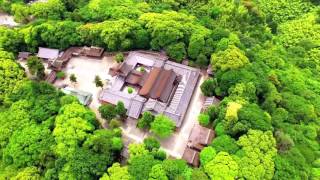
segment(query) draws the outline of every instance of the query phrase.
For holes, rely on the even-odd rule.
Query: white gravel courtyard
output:
[[[107,81],[112,78],[108,73],[110,67],[114,66],[116,63],[112,57],[103,57],[102,59],[98,59],[81,56],[79,57],[74,57],[71,59],[63,70],[66,74],[66,78],[63,80],[58,80],[54,83],[58,88],[65,84],[76,89],[88,92],[93,94],[92,102],[89,107],[97,112],[98,107],[101,105],[98,100],[98,96],[102,89],[97,87],[94,82],[95,76],[98,75],[106,86]],[[69,76],[74,73],[77,79],[77,83],[74,84],[69,81]]]

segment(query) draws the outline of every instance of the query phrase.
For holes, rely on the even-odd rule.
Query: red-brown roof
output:
[[[142,88],[140,89],[139,94],[139,95],[144,96],[149,96],[149,92],[150,93],[152,88],[158,77],[161,71],[161,68],[156,67],[152,69]]]
[[[101,57],[104,51],[104,49],[99,47],[95,47],[91,46],[93,47],[88,48],[90,47],[84,47],[83,50],[83,54],[86,56],[97,57]]]
[[[139,92],[140,95],[143,96],[149,97],[155,99],[157,99],[163,102],[167,102],[169,98],[174,87],[174,83],[177,77],[173,70],[166,70],[162,68],[156,68],[152,69],[142,88]]]
[[[48,74],[45,81],[49,83],[53,83],[56,79],[57,77],[56,76],[56,72],[55,71],[51,71],[50,74]]]
[[[144,73],[139,71],[133,70],[127,77],[125,81],[127,82],[125,83],[128,83],[132,85],[138,85],[142,79],[144,74]]]
[[[184,152],[182,159],[186,160],[188,164],[189,164],[195,167],[199,167],[199,152],[196,151],[187,147]]]
[[[168,81],[170,78],[170,76],[174,75],[174,74],[172,70],[168,70],[162,69],[160,74],[158,78],[157,79],[156,83],[154,85],[150,94],[150,97],[154,99],[156,99],[160,98],[161,95],[163,91],[167,85]]]
[[[215,134],[213,130],[199,125],[195,125],[193,128],[189,137],[189,142],[191,147],[198,149],[200,149],[200,150],[205,146],[211,143],[215,136]]]

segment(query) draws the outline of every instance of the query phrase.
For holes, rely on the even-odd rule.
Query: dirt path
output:
[[[0,25],[10,26],[13,27],[19,25],[19,24],[15,22],[13,16],[3,13],[0,13]]]

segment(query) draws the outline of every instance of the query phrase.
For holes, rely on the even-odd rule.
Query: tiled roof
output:
[[[91,103],[92,97],[93,95],[91,93],[75,89],[70,87],[65,87],[67,88],[62,89],[63,92],[67,94],[70,94],[76,96],[81,104],[85,105],[89,105]]]
[[[189,137],[189,141],[191,144],[191,146],[196,146],[201,145],[205,146],[211,143],[215,136],[215,134],[213,130],[199,125],[197,123],[192,129],[191,133]]]
[[[55,59],[59,57],[59,51],[58,49],[54,49],[48,48],[39,47],[39,50],[37,55],[39,58],[48,59]]]
[[[182,159],[186,160],[188,164],[193,165],[191,166],[198,167],[199,165],[199,152],[196,151],[187,147],[184,152]]]
[[[29,52],[19,52],[18,57],[18,59],[26,59],[32,54]]]

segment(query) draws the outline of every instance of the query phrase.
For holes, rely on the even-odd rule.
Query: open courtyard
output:
[[[92,101],[89,106],[92,109],[96,112],[100,105],[101,105],[98,100],[98,97],[102,89],[100,87],[96,87],[94,80],[96,76],[99,76],[103,82],[106,87],[110,79],[112,79],[110,75],[108,75],[108,69],[116,64],[113,57],[108,57],[106,56],[101,59],[87,57],[85,56],[81,56],[77,57],[72,57],[66,66],[63,70],[66,74],[66,79],[56,80],[54,85],[58,87],[68,86],[76,89],[93,94]],[[75,83],[70,82],[70,79],[68,78],[72,73],[77,77],[77,82]]]

